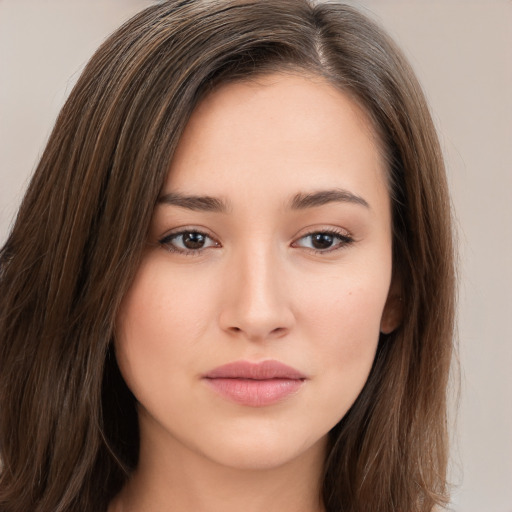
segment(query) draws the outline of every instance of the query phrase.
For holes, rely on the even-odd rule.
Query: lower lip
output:
[[[269,379],[261,380],[234,378],[207,378],[205,380],[210,387],[224,397],[236,403],[247,406],[256,407],[261,407],[271,405],[277,403],[298,392],[304,383],[304,380],[298,379]]]

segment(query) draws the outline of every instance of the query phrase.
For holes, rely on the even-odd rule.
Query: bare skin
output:
[[[116,354],[122,375],[138,401],[141,441],[139,465],[128,484],[110,505],[109,512],[322,512],[321,481],[328,432],[344,416],[364,386],[374,358],[380,332],[391,332],[398,321],[392,298],[391,218],[385,168],[372,127],[356,103],[321,79],[290,74],[275,74],[247,82],[225,85],[203,100],[192,116],[176,152],[153,219],[147,249],[137,275],[121,306],[116,339]],[[212,385],[211,371],[225,364],[242,361],[256,364],[267,360],[292,366],[302,376],[296,390],[273,402],[262,392],[256,405],[250,392],[239,402]]]

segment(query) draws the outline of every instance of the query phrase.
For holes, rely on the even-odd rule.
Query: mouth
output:
[[[277,403],[297,393],[303,386],[307,378],[303,373],[278,361],[269,360],[258,363],[254,363],[247,361],[239,361],[227,364],[214,369],[204,375],[203,379],[208,386],[224,398],[241,405],[253,407],[262,407]]]

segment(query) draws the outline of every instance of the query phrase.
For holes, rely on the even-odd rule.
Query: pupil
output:
[[[190,232],[183,235],[183,244],[189,249],[198,249],[202,248],[205,242],[205,236],[199,233]]]
[[[319,233],[312,235],[312,245],[317,249],[326,249],[331,247],[333,242],[333,236],[328,234],[322,233]]]

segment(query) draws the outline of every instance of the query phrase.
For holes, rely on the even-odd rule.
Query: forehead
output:
[[[258,77],[251,80],[222,85],[203,99],[193,113],[179,143],[171,164],[168,179],[163,190],[205,194],[217,196],[236,191],[237,196],[253,195],[264,186],[271,187],[273,192],[293,193],[292,189],[330,188],[334,186],[355,189],[379,188],[386,184],[385,167],[376,134],[366,114],[355,101],[319,77],[280,73]]]

